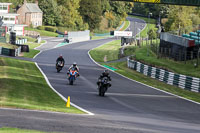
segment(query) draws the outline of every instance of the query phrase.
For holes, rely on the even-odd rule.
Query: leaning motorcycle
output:
[[[69,73],[69,78],[68,76],[69,82],[70,83],[68,84],[73,85],[75,80],[76,80],[77,74],[78,74],[76,70],[70,70]]]
[[[56,66],[57,72],[59,73],[62,69],[64,65],[63,62],[59,61],[58,62]]]
[[[108,78],[106,77],[102,78],[104,79],[99,79],[98,84],[99,97],[100,96],[104,96],[106,91],[107,91],[107,90],[111,85],[109,82]]]

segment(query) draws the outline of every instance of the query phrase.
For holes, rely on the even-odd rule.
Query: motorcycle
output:
[[[70,70],[69,73],[69,79],[68,77],[69,81],[69,84],[72,85],[74,84],[74,82],[76,79],[78,72],[75,70]]]
[[[111,88],[111,83],[110,85],[109,81],[107,77],[102,78],[104,79],[99,79],[98,84],[99,97],[100,96],[104,96],[105,94],[105,93],[110,86]]]
[[[59,73],[62,69],[64,65],[63,62],[59,61],[58,62],[56,66],[57,72]]]

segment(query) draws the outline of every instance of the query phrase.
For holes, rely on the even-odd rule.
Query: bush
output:
[[[45,30],[48,31],[52,32],[56,32],[57,28],[55,27],[49,26],[45,26]]]
[[[45,27],[43,26],[38,26],[37,29],[41,30],[45,30]]]

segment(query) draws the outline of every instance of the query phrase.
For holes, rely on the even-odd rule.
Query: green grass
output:
[[[127,29],[130,24],[130,21],[125,21],[125,22],[124,26],[119,30],[122,31],[123,31]]]
[[[38,131],[32,130],[27,130],[15,128],[11,128],[5,127],[4,128],[0,128],[0,133],[47,133],[45,132]],[[51,131],[51,133],[52,133],[52,132]],[[55,132],[54,131],[54,133],[55,133]]]
[[[23,52],[22,57],[31,58],[32,58],[41,51],[37,50],[33,49],[41,45],[41,43],[37,44],[39,43],[35,43],[31,42],[33,43],[28,42],[28,43],[25,44],[28,45],[29,45],[29,52]]]
[[[0,47],[2,47],[10,49],[14,49],[18,48],[18,46],[7,43],[0,43]]]
[[[26,27],[25,30],[34,31],[41,33],[40,34],[40,36],[45,36],[56,37],[59,35],[56,33],[43,30],[40,30],[33,28]]]
[[[149,57],[148,55],[147,57],[147,47],[143,47],[141,48],[136,50],[135,55],[136,55],[136,59],[142,61],[146,62],[146,63],[161,67],[162,68],[167,69],[175,73],[177,73],[190,76],[196,77],[200,78],[200,65],[198,68],[194,68],[193,64],[191,63],[186,63],[186,64],[182,61],[175,61],[171,59],[165,58],[159,58],[159,60],[155,54],[151,52]]]
[[[42,39],[41,43],[29,42],[25,44],[28,45],[29,45],[29,52],[23,52],[22,57],[31,58],[35,57],[34,56],[40,52],[41,51],[37,50],[33,49],[39,46],[43,43],[45,43],[44,39],[43,41]]]
[[[116,63],[99,63],[102,65],[106,65],[114,68],[118,70],[115,72],[117,72],[123,75],[132,79],[143,83],[166,91],[195,101],[200,102],[200,94],[198,93],[193,92],[185,90],[184,90],[175,86],[169,85],[159,81],[160,80],[153,79],[140,73],[128,68],[126,62],[118,62]],[[192,66],[188,64],[184,65],[183,62],[176,62],[172,60],[166,59],[157,59],[154,53],[152,52],[150,52],[150,56],[147,57],[147,48],[145,47],[139,48],[130,46],[127,51],[124,52],[130,55],[132,51],[136,56],[137,59],[140,60],[147,62],[151,64],[155,64],[154,63],[160,66],[164,67],[168,69],[173,69],[175,70],[173,71],[186,73],[191,75],[191,73],[199,77],[198,75],[200,74],[200,68],[196,69],[189,69],[193,67]],[[104,51],[107,51],[111,46],[113,42],[111,42],[107,44],[95,49],[89,52],[94,60],[98,62],[101,62],[103,55],[105,54]],[[111,48],[113,49],[118,48],[118,46],[114,47],[116,48]],[[110,55],[108,55],[109,53],[108,54],[107,52],[107,56],[112,56]]]
[[[22,60],[18,60],[10,58],[0,57],[0,107],[22,108],[28,109],[39,110],[55,111],[59,112],[76,113],[83,113],[83,112],[73,107],[67,108],[66,109],[66,104],[47,84],[43,76],[33,62],[24,61]],[[73,101],[73,97],[72,96],[71,101]]]
[[[103,39],[106,37],[104,36],[92,36],[92,40]]]
[[[116,40],[114,41],[113,41],[107,44],[108,45],[103,45],[99,47],[99,48],[94,51],[90,51],[91,56],[95,58],[94,59],[98,62],[104,62],[105,60],[108,61],[114,60],[118,59],[118,55],[120,46],[120,40]]]
[[[151,19],[149,19],[145,17],[136,16],[130,15],[128,16],[131,17],[138,18],[144,20],[147,24],[144,30],[141,31],[140,36],[143,37],[147,37],[148,28],[149,26],[149,30],[152,29],[154,29],[156,25],[155,26],[156,20],[154,19],[149,18]]]

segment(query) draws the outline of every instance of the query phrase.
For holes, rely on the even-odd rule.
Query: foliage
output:
[[[50,25],[55,26],[60,24],[60,20],[62,17],[60,16],[60,12],[58,11],[61,11],[57,9],[59,9],[56,1],[54,0],[42,0],[39,2],[39,6],[43,12],[43,23],[46,25]]]
[[[84,22],[88,23],[90,30],[92,30],[100,27],[101,17],[102,12],[101,5],[101,0],[97,0],[93,1],[89,0],[81,0],[80,5],[79,13],[80,11],[80,13],[83,18]],[[91,7],[95,7],[96,8],[91,8]]]
[[[43,26],[38,26],[37,29],[41,30],[45,30],[45,27]]]
[[[45,26],[45,30],[47,31],[54,32],[58,29],[55,27],[49,26]]]
[[[133,13],[137,14],[141,14],[143,16],[149,16],[147,15],[151,12],[154,18],[158,18],[159,17],[159,13],[162,17],[167,17],[168,11],[169,11],[168,7],[170,6],[167,5],[157,4],[141,3],[135,3],[132,12],[133,10]],[[160,12],[162,11],[163,13]]]
[[[192,25],[192,20],[190,19],[190,15],[193,11],[193,9],[191,8],[189,8],[185,6],[177,6],[171,5],[170,8],[168,20],[165,25],[165,29],[166,31],[170,31],[178,29],[182,29],[184,28]]]
[[[40,8],[43,12],[43,25],[65,27],[68,29],[77,30],[84,30],[89,29],[91,30],[100,29],[100,24],[102,20],[102,18],[106,18],[107,19],[108,27],[106,28],[114,28],[118,27],[122,20],[123,22],[127,16],[127,12],[131,12],[133,6],[133,2],[124,2],[105,0],[38,0],[38,4]],[[11,6],[11,10],[15,11],[22,5],[23,5],[24,0],[2,0],[2,2],[10,2],[14,4],[12,5]],[[34,0],[27,0],[28,3],[33,3],[36,1]],[[44,28],[42,27],[37,27],[42,30]]]
[[[88,27],[87,23],[84,23],[81,15],[80,14],[78,8],[79,10],[80,4],[80,0],[58,0],[58,4],[60,5],[61,13],[61,14],[65,14],[62,16],[63,20],[63,26],[70,27],[72,27],[74,29],[83,30],[88,29]]]
[[[157,33],[155,27],[154,29],[150,29],[148,33],[149,37],[149,39],[156,39],[157,37]]]

